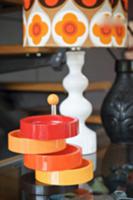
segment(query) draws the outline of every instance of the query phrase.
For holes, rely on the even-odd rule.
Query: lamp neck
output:
[[[81,71],[82,68],[85,62],[85,51],[69,51],[66,53],[66,57],[67,65],[72,67],[69,68],[69,69],[71,73],[79,73],[77,72]]]

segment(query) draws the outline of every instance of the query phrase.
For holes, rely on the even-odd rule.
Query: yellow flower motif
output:
[[[85,33],[86,29],[85,25],[81,22],[78,20],[77,16],[71,13],[66,14],[63,18],[62,21],[58,22],[55,27],[55,29],[56,33],[62,37],[64,41],[65,42],[69,44],[73,44],[77,41],[78,37],[80,37]]]
[[[29,26],[29,34],[32,39],[32,40],[35,45],[39,44],[42,38],[43,37],[47,34],[48,30],[48,27],[46,23],[42,21],[41,17],[39,15],[35,15],[32,20],[32,22]]]

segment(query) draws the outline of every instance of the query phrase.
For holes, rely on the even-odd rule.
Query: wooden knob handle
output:
[[[48,104],[53,105],[57,105],[59,103],[59,99],[58,95],[54,94],[52,94],[48,96],[47,100]]]

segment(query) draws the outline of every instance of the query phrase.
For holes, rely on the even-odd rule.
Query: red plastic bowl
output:
[[[77,118],[67,117],[68,116],[54,115],[44,115],[40,116],[34,116],[25,118],[20,121],[20,123],[21,137],[33,139],[44,140],[51,140],[68,138],[76,136],[78,134],[79,126],[79,122]]]

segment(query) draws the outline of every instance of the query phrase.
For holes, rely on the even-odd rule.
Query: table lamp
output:
[[[80,123],[80,132],[78,136],[68,140],[69,143],[80,145],[83,150],[83,154],[90,154],[96,152],[97,144],[96,133],[88,128],[85,124],[85,121],[92,111],[92,105],[83,97],[83,93],[88,85],[88,79],[82,74],[82,70],[85,60],[85,51],[80,48],[103,47],[126,47],[127,31],[127,20],[128,0],[24,0],[23,19],[23,45],[27,47],[52,47],[60,48],[64,47],[69,49],[66,54],[66,61],[69,69],[69,73],[63,81],[63,85],[68,93],[68,97],[61,103],[60,110],[61,114],[78,118]]]

